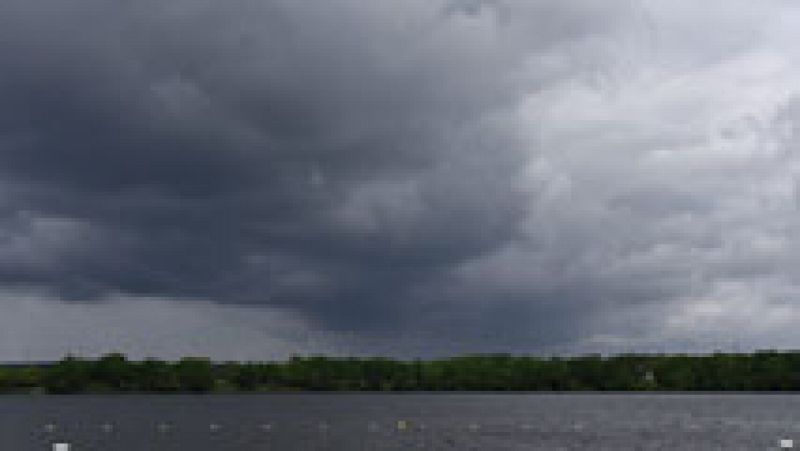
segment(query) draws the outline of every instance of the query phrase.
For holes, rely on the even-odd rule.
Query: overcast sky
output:
[[[800,347],[800,47],[800,4],[784,0],[602,0],[248,0],[210,1],[0,0],[0,360],[49,359],[71,352],[90,356],[116,349],[135,357],[197,355],[236,359],[274,359],[297,353],[426,357],[468,352],[557,353],[702,351]]]

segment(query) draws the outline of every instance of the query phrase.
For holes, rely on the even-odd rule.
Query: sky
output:
[[[91,356],[116,350],[137,358],[198,355],[241,360],[281,359],[293,354],[382,355],[404,358],[490,352],[545,355],[582,353],[743,351],[800,348],[800,83],[800,4],[785,0],[605,0],[240,0],[108,1],[4,0],[0,1],[0,360],[49,360],[70,353]]]

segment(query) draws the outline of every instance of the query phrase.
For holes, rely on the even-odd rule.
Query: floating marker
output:
[[[101,428],[105,433],[109,433],[113,431],[113,425],[109,423],[106,423],[102,425]]]
[[[54,443],[52,449],[54,451],[69,451],[71,446],[67,443]]]
[[[793,440],[791,439],[781,439],[779,443],[781,449],[786,449],[793,448]]]
[[[44,425],[44,430],[49,433],[51,433],[55,431],[56,427],[54,424],[48,424]]]
[[[218,424],[213,423],[209,425],[209,428],[210,432],[216,432],[220,430],[221,426]]]
[[[406,430],[408,426],[407,422],[404,420],[398,420],[397,423],[397,429],[400,430]]]

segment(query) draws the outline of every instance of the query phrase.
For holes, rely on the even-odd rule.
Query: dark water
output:
[[[780,438],[794,439],[800,449],[800,395],[594,394],[280,394],[272,395],[216,395],[0,396],[0,450],[52,450],[55,442],[68,442],[71,450],[316,450],[449,449],[506,450],[614,450],[637,449],[704,450],[779,449]]]

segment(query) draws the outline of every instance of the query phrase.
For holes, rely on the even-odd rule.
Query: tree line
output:
[[[187,357],[174,362],[152,359],[133,361],[116,352],[92,360],[69,355],[58,362],[46,364],[0,365],[0,393],[205,392],[293,391],[298,390],[323,391],[642,391],[646,390],[711,391],[729,390],[768,391],[800,390],[800,352],[759,351],[751,354],[716,353],[707,355],[646,355],[628,354],[612,356],[588,355],[565,358],[503,355],[469,355],[445,359],[401,361],[384,358],[331,358],[322,356],[294,357],[282,362],[213,362],[208,358]]]

